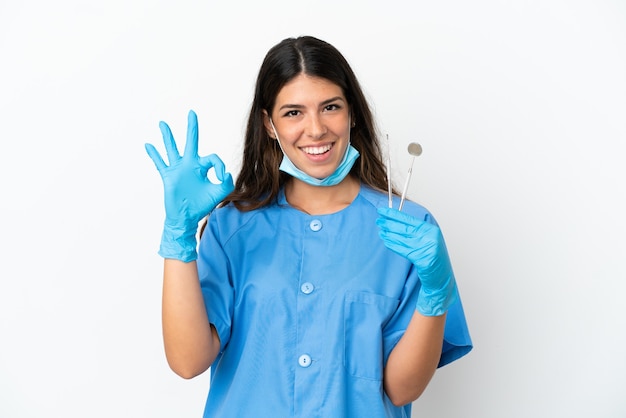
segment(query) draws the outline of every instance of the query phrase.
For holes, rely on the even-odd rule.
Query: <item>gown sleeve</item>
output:
[[[444,332],[444,338],[442,351],[438,367],[441,367],[454,361],[464,356],[472,350],[473,344],[470,336],[460,296],[458,296],[456,301],[452,304],[448,310]]]
[[[222,245],[222,232],[218,223],[219,211],[215,210],[208,219],[208,223],[200,240],[197,263],[201,288],[209,321],[217,330],[220,340],[221,347],[220,351],[224,350],[230,339],[234,304],[234,289],[232,284],[229,261]]]

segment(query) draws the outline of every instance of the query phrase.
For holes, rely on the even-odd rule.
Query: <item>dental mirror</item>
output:
[[[406,194],[412,173],[412,169],[415,157],[420,156],[422,152],[422,148],[420,144],[413,142],[408,145],[408,152],[412,157],[407,176],[404,186],[398,210],[401,211],[405,200]]]

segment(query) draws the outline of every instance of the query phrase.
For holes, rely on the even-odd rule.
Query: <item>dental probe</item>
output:
[[[388,207],[392,209],[392,193],[391,172],[391,161],[390,152],[389,141],[389,137],[390,136],[386,135],[387,143],[387,170],[388,194]]]

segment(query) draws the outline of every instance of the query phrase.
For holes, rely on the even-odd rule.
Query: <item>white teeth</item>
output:
[[[303,147],[302,149],[305,153],[310,154],[317,155],[322,154],[328,151],[332,148],[332,144],[329,144],[324,146],[318,147]]]

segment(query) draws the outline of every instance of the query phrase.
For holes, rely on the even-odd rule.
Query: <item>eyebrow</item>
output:
[[[345,99],[341,96],[335,96],[335,97],[325,100],[319,104],[321,105],[319,106],[323,106],[331,103],[335,101],[339,100],[345,103]],[[300,109],[305,107],[304,105],[296,104],[285,104],[279,108],[279,110],[288,109],[286,108],[295,109]]]

